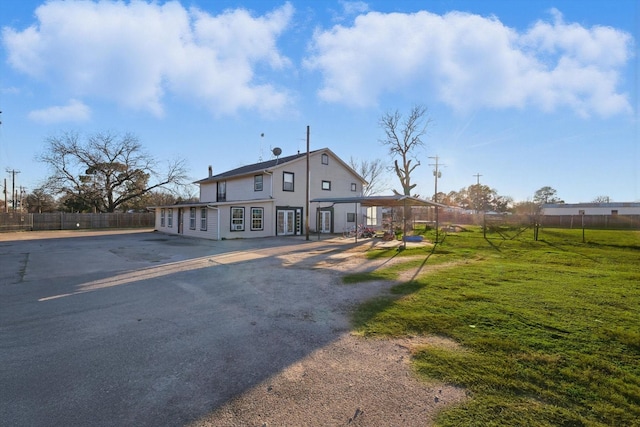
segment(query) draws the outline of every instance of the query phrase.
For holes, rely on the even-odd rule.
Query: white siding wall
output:
[[[226,188],[227,192],[227,201],[247,200],[256,199],[263,199],[269,196],[268,189],[264,189],[264,182],[263,183],[263,191],[254,191],[254,175],[232,180],[227,180]],[[264,180],[265,174],[262,174]]]
[[[183,234],[186,236],[203,238],[215,240],[219,240],[217,224],[218,209],[206,208],[207,215],[206,226],[206,230],[201,229],[201,207],[199,206],[195,208],[196,212],[195,223],[195,229],[191,229],[190,218],[190,208],[185,208],[184,224],[183,229]]]
[[[309,160],[310,176],[310,199],[325,197],[353,197],[362,195],[362,184],[359,178],[355,175],[337,159],[328,153],[328,164],[322,164],[322,151],[311,155]],[[307,167],[306,158],[302,157],[294,162],[282,166],[274,172],[274,197],[277,201],[278,206],[306,207],[306,187]],[[355,204],[336,204],[334,208],[334,216],[333,220],[335,232],[342,232],[347,226],[347,212],[355,212]],[[283,172],[294,172],[294,192],[283,191]],[[317,230],[316,222],[317,218],[316,210],[317,206],[310,206],[309,219],[310,230]],[[330,181],[332,190],[322,190],[322,181]],[[355,184],[355,191],[351,190],[351,183]],[[358,223],[362,222],[362,214],[358,218]]]
[[[177,228],[176,216],[177,214],[177,209],[171,208],[156,208],[155,213],[156,222],[155,220],[156,225],[155,230],[163,232],[170,234],[177,234],[178,229]],[[171,227],[168,226],[168,217],[170,209],[173,209],[173,226]],[[161,224],[161,215],[164,210],[164,225]]]
[[[625,205],[618,206],[614,205],[610,206],[592,206],[569,205],[565,206],[543,207],[543,215],[580,215],[582,210],[587,215],[611,215],[613,211],[617,211],[617,215],[640,215],[640,207],[636,206],[623,206]]]
[[[262,172],[263,180],[263,187],[262,191],[254,191],[254,175],[231,179],[226,180],[226,195],[227,201],[259,199],[264,199],[271,196],[271,175]],[[200,202],[217,202],[217,183],[200,184]]]
[[[183,220],[182,235],[191,237],[195,237],[216,240],[220,238],[218,234],[218,209],[207,208],[207,226],[206,230],[201,230],[200,213],[201,206],[196,206],[196,229],[190,229],[190,206],[185,206],[168,208],[156,208],[155,213],[155,230],[168,234],[179,234],[178,219],[178,209],[183,208]],[[171,209],[173,213],[173,222],[172,227],[168,227],[168,214]],[[165,215],[165,222],[163,227],[161,224],[161,215],[162,209],[164,209]]]
[[[217,187],[216,183],[209,183],[205,184],[200,184],[200,202],[215,202],[217,193]]]
[[[220,237],[226,239],[250,238],[275,236],[275,228],[274,205],[270,200],[266,202],[257,202],[231,203],[219,206],[220,216]],[[231,215],[232,207],[244,208],[244,231],[235,231],[231,229]],[[251,208],[262,208],[264,216],[263,221],[263,230],[251,230]]]

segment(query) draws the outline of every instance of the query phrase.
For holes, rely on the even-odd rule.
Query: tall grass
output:
[[[423,274],[392,289],[395,295],[366,302],[353,314],[356,331],[368,336],[387,336],[433,334],[449,337],[463,345],[461,350],[425,346],[415,354],[414,362],[417,373],[425,378],[434,378],[466,388],[471,396],[466,402],[443,412],[436,421],[442,426],[640,426],[640,233],[624,231],[588,231],[585,244],[580,230],[542,230],[537,242],[524,233],[513,239],[489,234],[485,240],[480,229],[449,235],[431,252],[422,252],[423,262],[413,259],[391,269],[345,278],[349,281],[397,277],[398,270],[420,268]],[[430,272],[430,265],[449,263]],[[414,249],[398,256],[417,255]],[[369,256],[388,256],[392,254],[375,253]]]

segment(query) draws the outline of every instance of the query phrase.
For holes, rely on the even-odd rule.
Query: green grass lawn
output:
[[[345,277],[345,283],[367,280],[395,279],[400,271],[412,270],[422,272],[411,281],[394,286],[392,296],[372,300],[358,308],[353,317],[356,330],[366,336],[440,335],[451,338],[462,345],[462,350],[424,347],[415,354],[414,367],[425,380],[436,379],[468,389],[470,397],[465,403],[442,412],[436,422],[442,426],[640,426],[640,232],[587,230],[584,244],[581,230],[541,230],[538,242],[528,232],[511,239],[508,232],[484,236],[478,228],[448,235],[435,249],[408,249],[399,253],[390,250],[370,251],[369,257],[404,257],[388,269]]]

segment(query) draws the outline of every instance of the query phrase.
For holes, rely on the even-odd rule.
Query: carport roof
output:
[[[419,206],[448,207],[445,205],[441,204],[410,196],[400,195],[392,195],[388,196],[370,196],[333,198],[329,197],[325,198],[316,198],[309,201],[313,203],[331,203],[335,204],[348,203],[359,203],[363,206],[368,207],[378,206],[383,207]]]

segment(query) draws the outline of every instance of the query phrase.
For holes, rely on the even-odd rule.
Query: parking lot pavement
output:
[[[339,285],[339,274],[332,270],[313,267],[329,255],[340,251],[349,243],[343,240],[309,241],[297,237],[217,241],[196,240],[150,232],[131,231],[111,233],[58,233],[32,234],[19,239],[0,234],[0,418],[5,426],[92,425],[178,426],[198,419],[261,381],[330,342],[349,328],[346,314],[352,305],[374,291]]]

